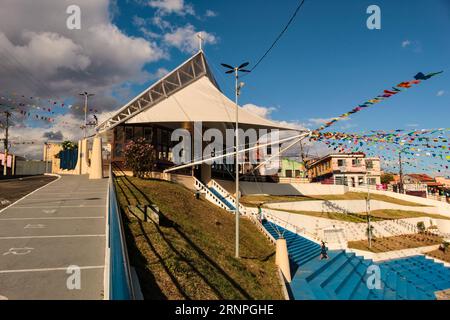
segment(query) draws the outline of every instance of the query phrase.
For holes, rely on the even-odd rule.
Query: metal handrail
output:
[[[236,205],[236,201],[235,197],[231,194],[216,181],[214,180],[209,181],[211,182],[213,188],[218,189],[219,192],[226,198],[230,199],[230,200],[235,207]],[[241,204],[239,204],[239,210],[242,210],[242,213],[246,214],[246,207]],[[223,195],[224,193],[225,195],[225,196]]]
[[[195,187],[198,188],[199,191],[201,191],[205,192],[207,196],[211,197],[215,201],[216,205],[218,203],[221,208],[231,212],[234,212],[234,210],[229,209],[221,199],[220,199],[213,193],[209,190],[207,186],[206,186],[198,179],[194,177],[191,178],[193,178]]]
[[[108,295],[110,300],[135,300],[135,297],[127,249],[122,220],[116,196],[116,192],[114,182],[114,177],[111,166],[110,168],[108,191],[108,225],[109,237],[108,241],[109,259],[109,291]]]

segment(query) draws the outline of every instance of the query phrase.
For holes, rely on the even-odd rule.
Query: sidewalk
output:
[[[105,254],[106,204],[108,179],[89,180],[87,176],[63,176],[57,180],[31,194],[0,213],[0,299],[103,299],[103,289]],[[67,286],[67,280],[73,273],[67,273],[67,268],[73,265],[80,267],[81,289],[69,290]]]

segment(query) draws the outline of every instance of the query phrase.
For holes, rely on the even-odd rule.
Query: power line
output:
[[[300,4],[299,4],[288,22],[284,28],[277,37],[269,48],[262,56],[250,71],[254,71],[258,66],[275,46],[287,30],[291,24],[294,20],[300,10],[305,2],[305,0],[302,0]]]

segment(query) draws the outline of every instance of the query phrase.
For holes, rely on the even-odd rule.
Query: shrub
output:
[[[417,223],[417,228],[419,233],[424,233],[426,229],[424,222],[421,221]]]
[[[77,148],[77,146],[74,142],[70,141],[65,141],[63,142],[62,142],[61,146],[63,150],[73,150]]]
[[[445,241],[443,243],[443,250],[445,254],[448,250],[450,245],[450,243],[446,241]]]
[[[381,175],[381,183],[384,184],[388,184],[393,181],[394,181],[394,177],[393,174],[388,173],[384,173],[386,174]]]
[[[143,138],[139,138],[126,144],[124,151],[125,159],[125,165],[132,170],[133,176],[137,177],[142,178],[152,171],[155,165],[156,161],[156,152],[154,147],[150,144]]]

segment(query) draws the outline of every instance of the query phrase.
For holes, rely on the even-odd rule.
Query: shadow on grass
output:
[[[177,232],[177,233],[207,264],[225,279],[233,288],[239,292],[242,297],[249,300],[253,299],[249,293],[244,289],[226,272],[187,236],[176,223],[170,220],[164,213],[160,213],[160,221],[163,226],[171,228]],[[168,246],[178,258],[189,266],[220,299],[225,299],[219,287],[215,285],[196,267],[182,255],[178,249],[173,246],[159,226],[155,224],[160,236],[164,239]],[[125,176],[121,177],[122,182],[126,187],[139,203],[138,195],[146,200],[149,204],[153,204],[146,194],[141,191],[132,181]],[[140,228],[146,240],[149,244],[154,252],[156,253],[155,248],[151,245],[151,241],[146,234],[142,221],[139,221]],[[173,275],[165,268],[174,283],[176,282]],[[274,253],[266,257],[261,261],[267,261]],[[121,186],[122,193],[126,196],[123,189]],[[129,198],[127,201],[130,204]],[[127,184],[123,181],[126,180]]]
[[[167,300],[168,298],[161,289],[158,285],[155,277],[151,271],[147,268],[148,262],[139,249],[132,234],[132,232],[129,226],[130,221],[125,213],[121,210],[123,220],[125,221],[124,226],[128,251],[130,255],[130,259],[135,269],[139,279],[141,289],[144,297],[149,300]],[[161,260],[161,256],[157,258]]]
[[[132,231],[129,226],[131,222],[125,211],[121,208],[122,217],[124,221],[125,231],[127,240],[127,244],[131,257],[132,263],[136,269],[140,282],[140,283],[145,299],[158,300],[166,300],[170,297],[166,296],[158,285],[154,275],[148,267],[149,264],[145,256],[143,256],[137,245],[134,237]],[[157,263],[159,263],[171,280],[174,285],[182,296],[187,300],[190,299],[168,267],[161,255],[158,252],[146,233],[141,221],[138,218],[139,228],[146,242],[150,249],[155,255],[157,259]],[[128,204],[132,204],[122,185],[116,179],[117,183],[116,184]],[[124,185],[137,200],[138,200],[128,186]]]

